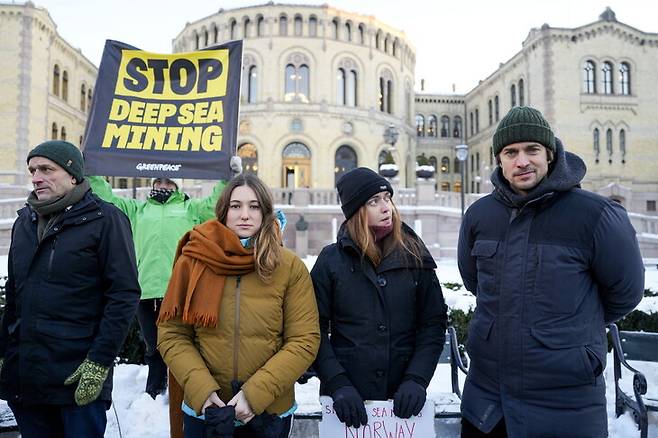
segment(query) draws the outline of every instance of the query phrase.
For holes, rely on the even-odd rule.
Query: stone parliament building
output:
[[[397,202],[406,221],[418,230],[436,256],[454,256],[460,213],[461,173],[454,146],[468,144],[464,189],[468,203],[491,191],[489,177],[495,165],[490,143],[497,123],[513,105],[531,105],[541,110],[567,148],[584,158],[588,169],[583,187],[621,202],[630,212],[646,257],[658,257],[658,93],[658,34],[641,31],[619,21],[609,8],[594,21],[576,28],[539,27],[530,30],[519,51],[465,95],[414,93],[416,51],[405,33],[369,15],[355,14],[331,7],[271,3],[226,10],[184,25],[172,44],[173,52],[194,51],[229,40],[244,39],[242,88],[237,152],[243,159],[245,171],[255,173],[272,187],[278,205],[290,216],[285,242],[299,251],[317,254],[320,248],[331,241],[342,218],[333,186],[338,177],[355,166],[378,168],[389,152],[400,172],[393,179]],[[56,26],[45,9],[28,2],[23,4],[0,3],[0,170],[1,213],[8,225],[19,199],[24,198],[30,185],[23,160],[30,148],[44,139],[63,138],[80,145],[98,70],[82,53],[58,35]],[[149,179],[115,178],[110,179],[116,189],[148,185]],[[429,179],[416,178],[416,165],[421,156],[435,167]],[[185,181],[191,194],[204,194],[208,185]],[[0,241],[10,226],[0,224]],[[132,195],[143,196],[145,189],[133,190]]]

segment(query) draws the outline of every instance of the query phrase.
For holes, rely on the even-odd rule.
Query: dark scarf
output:
[[[173,272],[160,311],[158,323],[177,317],[187,324],[209,327],[216,327],[221,300],[226,276],[246,274],[255,271],[254,248],[244,248],[236,234],[216,219],[197,226],[183,236],[178,245],[176,253]]]
[[[73,205],[81,200],[90,188],[89,182],[85,179],[80,183],[76,185],[68,192],[59,198],[47,200],[39,200],[33,190],[29,195],[26,201],[38,215],[37,235],[40,243],[46,233],[57,221],[67,208]]]
[[[491,176],[491,180],[495,188],[494,195],[503,202],[511,207],[520,208],[528,202],[539,198],[547,194],[554,192],[562,192],[570,190],[576,187],[580,187],[580,183],[586,172],[586,166],[582,159],[575,154],[565,151],[562,142],[556,137],[556,149],[552,163],[549,164],[548,174],[542,179],[538,185],[533,188],[525,195],[520,194],[514,191],[503,175],[500,166],[497,166]]]
[[[149,197],[157,202],[164,204],[172,196],[175,191],[176,190],[166,189],[157,189],[153,188],[149,193]]]
[[[369,228],[373,234],[376,242],[380,241],[391,233],[393,229],[393,225],[391,224],[387,226],[369,226]]]

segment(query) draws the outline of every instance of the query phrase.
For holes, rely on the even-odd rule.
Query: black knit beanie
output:
[[[388,191],[392,196],[394,192],[392,187],[387,179],[381,176],[369,168],[359,167],[344,174],[337,182],[337,188],[341,204],[341,207],[346,219],[352,217],[359,209],[363,205],[367,202],[369,198],[378,193],[384,191]]]
[[[60,166],[76,179],[76,183],[80,183],[84,178],[84,163],[81,151],[75,146],[69,142],[57,140],[43,142],[30,151],[27,157],[27,163],[32,157],[39,156],[44,157],[49,159],[56,163]]]
[[[513,107],[500,122],[493,136],[493,150],[494,156],[498,155],[505,146],[518,142],[533,141],[537,142],[554,152],[555,150],[555,138],[550,126],[546,120],[539,111],[533,108],[524,106]]]

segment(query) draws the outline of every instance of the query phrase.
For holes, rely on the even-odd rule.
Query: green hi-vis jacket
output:
[[[113,204],[125,213],[130,221],[134,240],[142,299],[163,298],[171,275],[176,247],[181,237],[196,225],[215,217],[215,205],[225,185],[225,181],[219,181],[215,186],[210,196],[199,199],[191,199],[178,189],[163,205],[151,199],[144,201],[116,196],[108,182],[101,176],[87,176],[93,192],[102,199]]]

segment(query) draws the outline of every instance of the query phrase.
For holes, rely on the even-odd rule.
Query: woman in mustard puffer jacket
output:
[[[287,437],[292,425],[292,413],[295,409],[294,383],[312,363],[319,347],[319,320],[311,279],[302,261],[290,251],[281,246],[281,233],[273,211],[271,195],[262,182],[254,176],[240,175],[229,182],[218,202],[216,210],[217,219],[197,226],[183,237],[179,245],[174,269],[160,313],[158,337],[158,348],[184,394],[182,408],[185,437],[202,437],[204,432],[203,414],[209,406],[234,406],[236,421],[246,426],[236,427],[235,437]],[[176,385],[170,384],[170,411],[173,437],[180,429],[181,402],[176,400]]]

